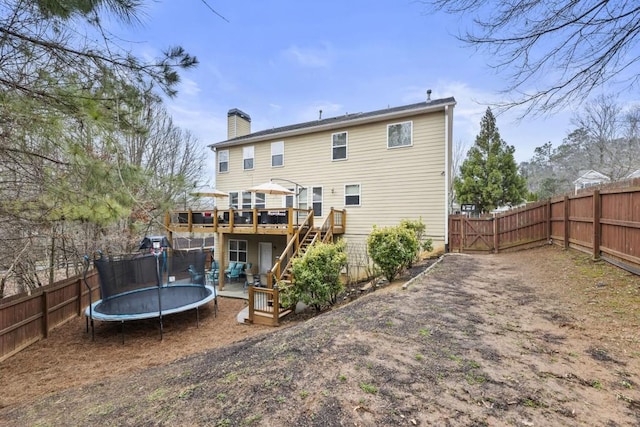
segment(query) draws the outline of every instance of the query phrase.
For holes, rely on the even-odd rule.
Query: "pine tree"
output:
[[[475,144],[469,151],[460,169],[460,176],[455,178],[454,186],[459,204],[475,204],[479,212],[487,212],[499,206],[512,205],[522,202],[527,193],[525,179],[519,175],[517,166],[513,155],[515,150],[513,146],[509,146],[501,138],[496,123],[495,117],[488,107],[486,112],[481,121],[481,128],[479,133],[476,137]]]

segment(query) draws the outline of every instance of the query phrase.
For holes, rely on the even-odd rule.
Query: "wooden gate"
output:
[[[449,250],[463,252],[494,252],[494,218],[488,218],[484,219],[478,218],[469,218],[465,216],[457,215],[459,216],[450,216],[449,233]]]

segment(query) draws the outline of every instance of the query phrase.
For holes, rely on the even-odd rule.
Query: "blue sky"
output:
[[[134,41],[133,50],[151,58],[170,45],[180,45],[200,60],[198,68],[183,73],[178,96],[166,104],[178,126],[191,131],[204,146],[226,139],[226,112],[232,108],[238,108],[251,115],[253,131],[316,119],[321,108],[325,117],[367,111],[424,101],[426,89],[432,89],[432,99],[454,96],[458,103],[454,112],[454,141],[472,145],[487,103],[497,99],[497,92],[504,87],[504,78],[487,66],[488,58],[463,45],[454,36],[469,25],[462,19],[442,14],[426,14],[423,5],[412,0],[327,0],[323,1],[263,0],[206,1],[230,22],[220,19],[200,0],[146,2],[143,9],[142,23],[134,27],[116,30],[125,39]],[[503,140],[516,147],[516,162],[531,159],[534,148],[550,141],[557,147],[570,129],[571,112],[560,112],[548,117],[517,121],[518,111],[498,115],[498,126]]]

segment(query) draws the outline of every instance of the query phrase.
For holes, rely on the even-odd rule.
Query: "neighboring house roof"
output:
[[[640,169],[637,170],[629,174],[626,178],[627,179],[640,178]]]
[[[327,130],[338,128],[343,128],[347,126],[403,117],[422,112],[438,111],[447,106],[453,106],[457,103],[453,97],[430,101],[362,113],[353,113],[340,116],[312,121],[264,130],[255,132],[209,145],[212,148],[224,147],[238,145],[246,143],[302,134],[307,134],[311,132]]]
[[[588,170],[581,173],[580,177],[573,181],[576,185],[581,183],[596,182],[600,182],[609,181],[610,179],[609,177],[601,173],[594,170]]]

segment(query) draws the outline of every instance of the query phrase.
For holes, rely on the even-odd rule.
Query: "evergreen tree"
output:
[[[479,211],[486,212],[500,206],[517,204],[522,201],[527,193],[525,179],[519,175],[516,163],[513,155],[515,150],[513,146],[509,146],[501,138],[496,123],[495,117],[488,107],[486,112],[481,121],[481,128],[474,145],[469,151],[461,167],[459,176],[454,179],[454,186],[459,203],[470,204],[475,204]]]

